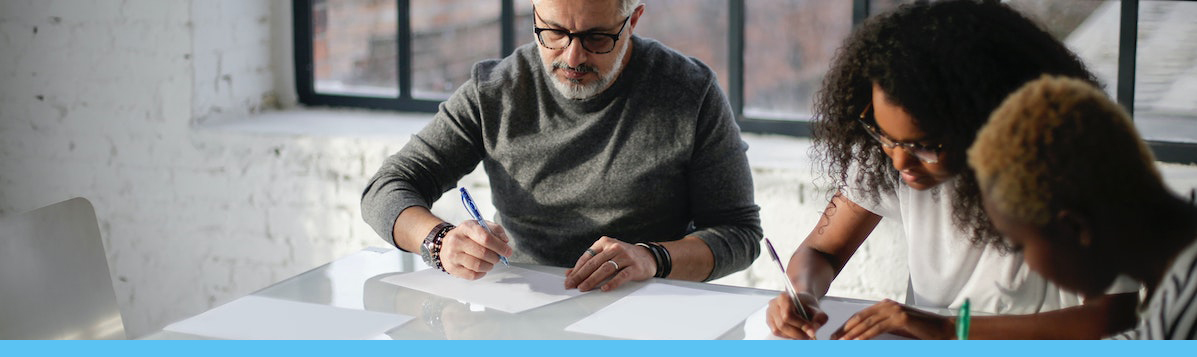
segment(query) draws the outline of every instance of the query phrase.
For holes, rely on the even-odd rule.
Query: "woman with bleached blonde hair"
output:
[[[1100,295],[1119,275],[1126,275],[1142,283],[1148,290],[1146,308],[1141,309],[1139,326],[1115,337],[1146,339],[1197,339],[1197,308],[1194,304],[1197,286],[1197,210],[1190,199],[1181,198],[1167,188],[1154,164],[1154,157],[1125,112],[1102,91],[1085,82],[1069,78],[1045,76],[1012,93],[992,115],[968,153],[982,193],[984,206],[993,224],[1013,246],[1022,251],[1027,265],[1058,285],[1088,297]]]

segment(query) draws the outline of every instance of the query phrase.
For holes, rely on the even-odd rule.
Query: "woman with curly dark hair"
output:
[[[971,0],[910,3],[864,22],[839,49],[815,101],[813,157],[837,190],[818,224],[790,259],[788,272],[812,321],[801,319],[785,295],[770,302],[767,322],[776,335],[793,338],[811,338],[828,317],[818,309],[817,299],[825,295],[831,282],[883,217],[900,221],[906,236],[910,274],[907,300],[913,305],[956,309],[968,298],[975,312],[1016,315],[973,318],[971,338],[1097,338],[1126,328],[1133,324],[1137,285],[1117,283],[1110,295],[1086,299],[1061,290],[1026,268],[1017,252],[1011,252],[985,215],[973,171],[967,166],[965,153],[992,110],[1010,93],[1044,73],[1078,78],[1096,84],[1097,80],[1071,51],[1027,18],[1000,2]],[[831,337],[857,339],[892,333],[918,338],[954,338],[956,320],[887,300],[853,315]]]

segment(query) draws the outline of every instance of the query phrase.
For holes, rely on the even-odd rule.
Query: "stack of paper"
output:
[[[167,326],[164,330],[223,339],[270,340],[310,339],[329,340],[360,339],[378,339],[386,332],[412,319],[410,316],[351,309],[256,296],[247,296],[208,311],[196,316]]]
[[[435,269],[427,269],[415,272],[385,277],[381,281],[425,292],[447,298],[454,299],[510,313],[517,313],[580,295],[585,293],[575,290],[566,290],[563,286],[565,277],[516,267],[494,269],[481,279],[471,281],[457,278]]]
[[[733,294],[688,288],[667,284],[651,283],[591,315],[567,327],[566,331],[594,334],[618,338],[663,340],[668,339],[715,339],[720,337],[770,300],[771,296]]]

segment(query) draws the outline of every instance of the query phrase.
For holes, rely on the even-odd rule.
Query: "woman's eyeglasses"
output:
[[[884,148],[893,150],[896,147],[901,147],[924,163],[930,164],[934,164],[938,163],[942,149],[942,144],[937,144],[933,146],[929,146],[916,143],[902,142],[894,140],[881,133],[879,129],[875,126],[866,121],[866,116],[871,109],[871,103],[869,103],[861,113],[857,119],[865,128],[868,133],[881,144]]]

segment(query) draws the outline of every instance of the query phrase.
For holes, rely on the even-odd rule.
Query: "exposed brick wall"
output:
[[[230,118],[244,118],[246,114],[258,111],[264,107],[277,105],[274,93],[271,41],[289,41],[289,38],[272,39],[270,27],[272,17],[291,16],[287,13],[272,14],[270,1],[241,1],[221,0],[217,1],[192,1],[190,7],[191,63],[194,89],[192,108],[193,123],[201,123]]]
[[[77,196],[92,200],[97,212],[128,334],[135,337],[370,245],[383,245],[360,219],[357,200],[365,181],[386,155],[399,149],[405,138],[390,140],[300,136],[266,136],[197,128],[195,124],[233,120],[272,105],[274,82],[271,23],[278,14],[267,1],[27,1],[0,1],[0,215],[25,211]]]

